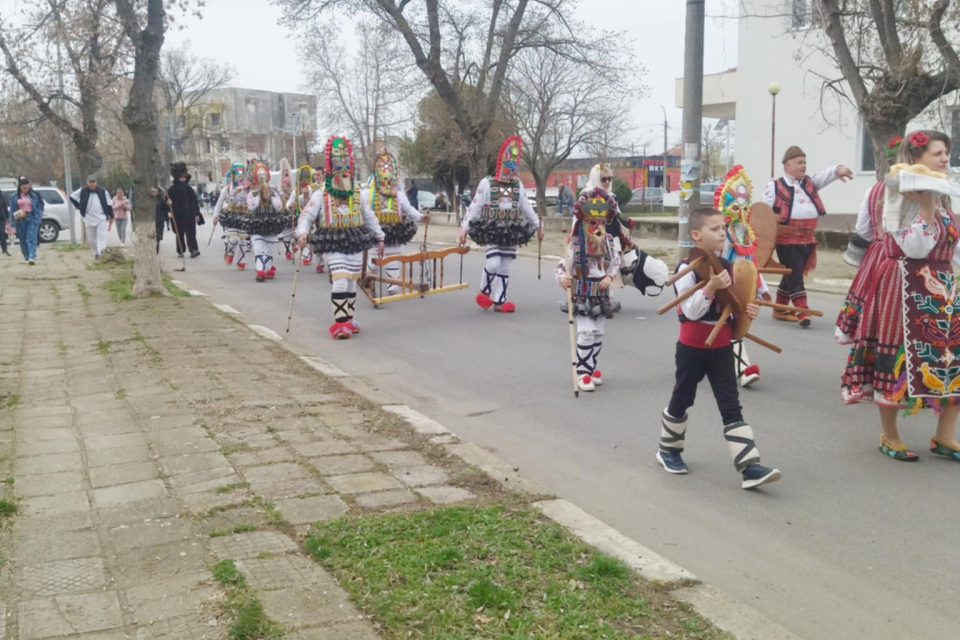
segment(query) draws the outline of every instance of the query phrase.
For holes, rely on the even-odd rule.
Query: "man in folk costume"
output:
[[[802,308],[808,308],[804,277],[815,268],[817,242],[814,234],[820,216],[826,215],[826,210],[818,192],[838,179],[845,181],[853,178],[853,171],[842,165],[837,165],[821,171],[811,176],[807,174],[806,154],[797,146],[790,146],[783,156],[784,176],[767,184],[762,199],[779,216],[779,223],[776,248],[779,261],[786,267],[791,269],[792,273],[783,277],[777,290],[777,303]],[[808,314],[774,310],[773,317],[779,320],[797,322],[803,327],[808,327],[812,321]]]
[[[245,179],[245,166],[241,163],[234,163],[227,174],[227,182],[222,190],[214,208],[213,224],[220,222],[223,230],[224,248],[224,260],[228,265],[233,264],[238,248],[241,253],[237,262],[238,269],[244,270],[246,266],[244,259],[246,254],[246,244],[249,236],[240,230],[240,219],[247,215],[247,194],[248,190]]]
[[[556,277],[562,288],[571,288],[571,297],[576,318],[577,384],[581,391],[594,391],[602,382],[602,375],[596,364],[602,347],[606,317],[611,317],[609,289],[620,269],[621,257],[614,236],[607,233],[607,224],[619,211],[615,198],[607,191],[599,187],[582,193],[573,210],[576,221],[569,237],[564,257],[557,266]]]
[[[265,165],[258,163],[253,173],[253,185],[247,195],[248,214],[245,220],[246,225],[245,229],[250,235],[254,250],[257,282],[275,279],[276,269],[273,260],[274,247],[278,241],[278,235],[290,226],[290,220],[283,212],[283,204],[280,193],[270,185],[270,171]]]
[[[290,194],[286,202],[286,210],[298,221],[301,212],[308,204],[313,192],[313,169],[307,165],[302,165],[298,171],[297,188],[294,192]],[[301,254],[303,265],[308,266],[312,263],[312,249],[308,246],[302,249]],[[292,239],[295,230],[295,226],[291,230],[290,235]]]
[[[750,221],[750,211],[752,204],[752,183],[741,165],[736,165],[728,173],[723,182],[716,190],[714,196],[714,208],[723,214],[726,237],[722,257],[732,263],[742,259],[757,263],[755,258],[758,248],[758,240]],[[738,382],[743,387],[749,387],[760,379],[759,365],[751,364],[743,340],[732,339],[732,344]],[[769,288],[762,275],[758,274],[758,293],[764,300],[771,301]]]
[[[328,329],[333,339],[347,339],[361,330],[355,318],[357,283],[362,274],[363,252],[376,245],[381,256],[384,250],[384,234],[373,211],[363,204],[360,187],[356,180],[352,148],[348,139],[342,136],[332,136],[326,143],[325,176],[324,189],[315,191],[300,217],[296,232],[299,247],[305,248],[312,225],[317,221],[320,227],[309,238],[315,252],[323,255],[332,277],[331,299],[333,308],[334,322]]]
[[[430,221],[429,215],[421,214],[410,202],[405,193],[398,185],[396,164],[392,155],[383,151],[376,158],[369,186],[362,191],[363,205],[372,209],[384,234],[385,255],[399,255],[403,246],[415,236],[418,222]],[[384,270],[387,277],[393,280],[400,280],[400,263],[391,263]],[[400,291],[399,285],[390,283],[387,289],[387,295],[394,295]],[[375,273],[380,274],[380,267],[373,264],[371,255],[370,269]]]
[[[520,181],[518,167],[522,150],[520,136],[513,136],[505,140],[498,155],[495,174],[480,181],[473,199],[464,218],[460,235],[460,244],[465,243],[467,235],[486,249],[486,259],[480,293],[476,297],[477,304],[486,310],[493,306],[496,312],[515,312],[515,304],[506,300],[510,265],[516,257],[518,245],[524,245],[536,234],[539,240],[543,240],[543,232],[537,215],[528,201],[523,185]]]

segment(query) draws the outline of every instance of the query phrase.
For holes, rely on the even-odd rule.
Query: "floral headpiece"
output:
[[[758,245],[756,235],[750,224],[750,211],[752,204],[752,184],[742,165],[736,165],[726,175],[723,183],[716,189],[714,197],[714,208],[722,212],[724,220],[728,242],[732,250],[742,256],[749,256],[756,252]]]
[[[908,142],[910,151],[923,151],[930,142],[930,136],[922,131],[917,131],[909,135]],[[904,139],[902,136],[896,136],[889,141],[886,153],[888,159],[892,161],[895,157]]]

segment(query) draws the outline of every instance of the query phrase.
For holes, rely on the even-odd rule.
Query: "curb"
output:
[[[804,640],[718,588],[699,582],[693,573],[618,531],[566,499],[535,500],[532,505],[552,521],[564,527],[580,540],[624,562],[646,580],[671,587],[669,595],[676,600],[687,604],[718,628],[741,640]],[[416,433],[433,436],[430,441],[442,445],[448,453],[481,470],[506,489],[539,498],[552,495],[547,489],[535,481],[520,474],[518,469],[475,443],[460,441],[458,436],[440,423],[411,407],[400,404],[384,404],[382,393],[319,356],[298,354],[279,334],[264,326],[243,323],[241,312],[228,305],[220,304],[205,296],[217,310],[235,318],[256,334],[294,353],[305,363],[320,373],[339,380],[348,388],[390,413],[404,418]]]

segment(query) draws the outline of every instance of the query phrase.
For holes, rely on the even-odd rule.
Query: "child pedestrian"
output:
[[[684,449],[688,417],[686,412],[694,403],[698,384],[706,376],[710,382],[722,419],[724,436],[736,468],[742,475],[742,488],[751,489],[780,479],[781,471],[762,466],[751,426],[744,421],[738,395],[738,385],[731,342],[733,321],[731,315],[710,347],[705,342],[721,316],[722,311],[714,299],[715,292],[732,286],[732,263],[721,259],[724,269],[721,273],[713,275],[703,289],[685,300],[677,307],[681,324],[676,353],[676,384],[668,407],[663,411],[660,444],[656,458],[669,474],[686,474],[689,470],[681,455]],[[720,253],[724,247],[726,232],[723,214],[715,209],[701,207],[689,215],[690,234],[696,246],[705,252]],[[696,286],[699,280],[693,271],[674,283],[677,296]],[[755,319],[760,308],[752,302],[746,305],[746,314]],[[690,263],[686,258],[680,266]]]

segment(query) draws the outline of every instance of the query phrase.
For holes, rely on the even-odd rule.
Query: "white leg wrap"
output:
[[[759,462],[760,457],[755,443],[753,430],[751,426],[742,421],[725,426],[723,433],[735,465],[738,471],[742,471],[752,464]]]
[[[664,409],[661,416],[662,420],[661,434],[659,447],[661,451],[665,452],[676,451],[683,451],[685,446],[685,435],[687,427],[687,415],[677,418],[670,416],[666,409]]]
[[[737,376],[739,377],[743,375],[744,370],[750,366],[750,363],[746,348],[742,340],[735,340],[731,342],[733,349]]]

